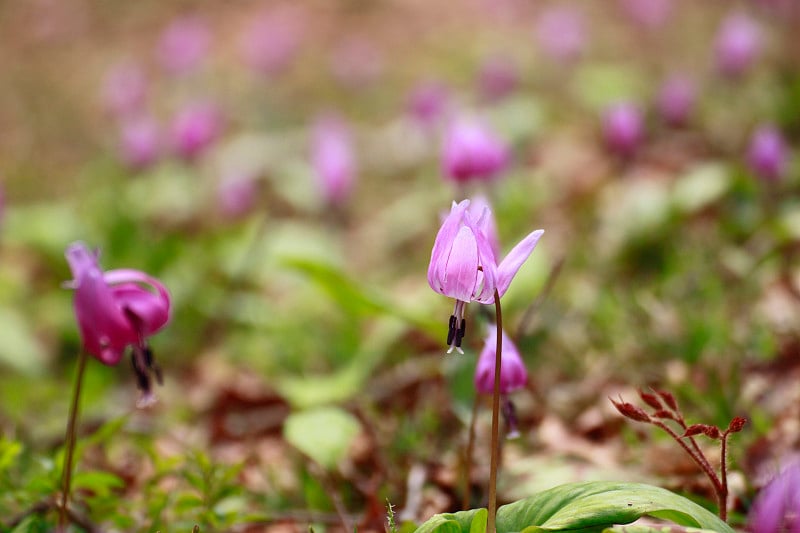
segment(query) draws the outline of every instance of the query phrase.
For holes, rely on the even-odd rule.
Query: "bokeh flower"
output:
[[[694,108],[696,99],[696,88],[694,83],[690,78],[680,75],[673,75],[664,82],[659,91],[656,104],[659,113],[665,122],[672,126],[681,126],[686,124]]]
[[[728,15],[722,22],[716,35],[715,46],[716,61],[718,70],[725,76],[734,78],[742,76],[750,69],[760,53],[762,44],[762,36],[760,28],[754,20],[742,12],[735,12]]]
[[[418,124],[424,128],[429,128],[434,126],[440,122],[444,117],[447,111],[449,105],[450,95],[449,91],[443,83],[435,81],[425,81],[416,86],[409,95],[407,101],[407,110],[409,114]]]
[[[786,468],[764,487],[758,495],[751,509],[748,519],[748,530],[752,533],[800,533],[800,463],[795,462]]]
[[[187,160],[195,159],[208,149],[218,139],[222,132],[224,122],[221,110],[214,103],[207,101],[195,101],[184,106],[175,116],[172,121],[170,133],[171,145],[176,154]]]
[[[104,108],[115,117],[128,117],[142,113],[147,99],[148,87],[148,81],[145,73],[141,66],[132,62],[127,61],[113,65],[106,73],[103,80],[101,97]]]
[[[673,6],[672,4],[673,0],[620,0],[620,3],[626,15],[636,24],[646,29],[656,29],[662,27],[668,19],[672,11]]]
[[[442,157],[442,163],[444,176],[459,184],[475,179],[480,180],[494,179],[507,165],[510,159],[508,147],[486,124],[474,117],[460,117],[453,120],[448,126],[445,133]]]
[[[355,182],[357,169],[356,156],[350,131],[344,121],[338,117],[328,115],[319,119],[313,127],[311,143],[311,159],[319,188],[326,202],[332,205],[341,205],[348,199]]]
[[[176,75],[188,74],[197,69],[206,57],[210,49],[211,41],[211,32],[204,19],[194,16],[184,16],[171,22],[163,32],[158,43],[157,54],[159,62],[166,71]]]
[[[602,131],[604,140],[608,148],[619,155],[630,158],[643,141],[644,133],[643,117],[638,107],[629,102],[618,102],[609,106],[604,112],[602,118]]]
[[[562,6],[549,8],[541,14],[537,22],[535,34],[540,48],[550,59],[558,63],[571,63],[580,58],[584,51],[587,41],[585,24],[582,12],[575,8]]]
[[[528,374],[518,349],[503,330],[502,337],[502,354],[500,372],[500,385],[499,392],[504,395],[523,388],[527,385]],[[494,390],[494,379],[496,356],[497,330],[496,325],[490,324],[485,342],[477,363],[474,379],[475,388],[480,394],[492,394]]]
[[[484,100],[491,102],[497,102],[507,97],[516,91],[520,83],[520,76],[518,67],[510,58],[500,55],[493,55],[484,61],[479,70],[478,75],[478,89],[481,96]]]
[[[256,15],[243,32],[239,45],[241,55],[246,64],[255,71],[263,75],[274,76],[284,71],[296,57],[302,39],[302,20],[298,12],[288,9],[276,9],[272,8],[264,11]]]
[[[158,159],[161,149],[161,133],[158,123],[150,116],[140,116],[124,120],[120,126],[119,152],[121,158],[126,165],[135,170],[141,170],[151,165]]]
[[[342,86],[352,89],[361,89],[371,86],[382,76],[384,69],[384,58],[376,44],[365,37],[351,35],[334,47],[330,59],[330,67],[332,75]]]
[[[778,129],[772,125],[762,125],[756,129],[751,138],[747,152],[747,161],[750,168],[757,176],[766,181],[778,181],[784,177],[788,169],[789,157],[789,148],[784,138]]]
[[[232,218],[240,217],[246,214],[253,209],[257,198],[258,190],[258,185],[254,177],[246,173],[237,172],[226,174],[221,180],[217,189],[218,206],[220,211],[225,217]]]

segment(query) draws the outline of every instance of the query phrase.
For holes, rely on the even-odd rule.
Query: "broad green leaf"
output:
[[[16,459],[22,451],[22,443],[4,438],[0,438],[0,472],[2,472],[8,468]]]
[[[444,513],[435,515],[419,527],[415,533],[484,533],[486,528],[486,522],[488,514],[487,509],[473,509],[454,513]]]
[[[96,496],[103,497],[108,497],[113,489],[122,489],[125,485],[124,481],[116,475],[109,472],[99,471],[90,471],[88,472],[79,472],[74,475],[72,485],[74,490],[82,489],[92,491]]]
[[[694,528],[671,525],[645,525],[633,524],[635,525],[616,526],[605,529],[602,533],[713,533],[712,530]]]
[[[675,183],[672,193],[672,199],[676,208],[684,212],[695,212],[707,206],[717,200],[730,188],[731,182],[730,174],[724,165],[716,163],[705,163],[692,169]]]
[[[286,420],[284,427],[284,436],[287,441],[315,461],[324,467],[332,469],[345,457],[352,442],[361,430],[360,424],[356,418],[347,412],[334,407],[322,407],[291,414]]]

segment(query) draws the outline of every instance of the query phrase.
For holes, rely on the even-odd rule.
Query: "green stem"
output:
[[[499,465],[499,415],[500,393],[500,376],[502,356],[502,316],[499,292],[495,289],[494,297],[495,305],[497,334],[494,381],[492,404],[492,420],[491,455],[487,531],[489,533],[495,533],[495,527],[497,503],[497,477]]]
[[[462,499],[462,510],[468,510],[470,505],[471,485],[471,470],[475,436],[475,430],[477,414],[480,401],[480,395],[476,394],[473,405],[470,422],[467,445],[464,458],[464,483]]]
[[[85,350],[81,350],[79,357],[77,373],[76,378],[69,415],[65,438],[66,454],[64,461],[62,477],[62,503],[60,507],[59,520],[59,531],[65,531],[68,515],[68,503],[71,483],[73,458],[76,439],[76,428],[79,409],[79,402],[88,355]]]

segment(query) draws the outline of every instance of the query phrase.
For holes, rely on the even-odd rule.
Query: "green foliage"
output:
[[[286,421],[284,428],[284,435],[287,441],[322,466],[329,469],[335,468],[338,463],[344,458],[353,440],[360,432],[361,427],[357,419],[345,411],[332,407],[320,407],[313,409],[291,414]]]

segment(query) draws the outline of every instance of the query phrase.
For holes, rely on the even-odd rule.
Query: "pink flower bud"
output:
[[[796,533],[800,528],[800,463],[795,462],[784,469],[767,484],[758,494],[749,514],[747,530],[753,533]]]
[[[204,20],[194,16],[186,16],[175,20],[162,32],[157,51],[158,59],[165,70],[176,75],[188,74],[198,68],[209,52],[211,41],[211,32]]]
[[[656,103],[659,112],[665,122],[672,126],[681,126],[686,124],[694,108],[696,97],[696,89],[693,81],[686,77],[677,75],[668,79],[662,86],[658,94]]]
[[[460,117],[450,123],[445,133],[442,157],[443,172],[445,177],[457,183],[463,183],[473,179],[482,180],[489,180],[495,178],[508,165],[510,157],[508,149],[501,139],[486,125],[478,119],[470,117]]]
[[[715,48],[717,68],[725,76],[735,78],[743,75],[753,64],[760,53],[762,44],[762,36],[760,28],[753,19],[741,12],[729,14],[722,22],[716,37]]]
[[[662,27],[670,16],[672,9],[672,0],[620,0],[620,3],[626,15],[635,23],[645,29],[656,29]]]
[[[139,114],[143,111],[147,97],[148,85],[146,75],[140,66],[130,62],[125,62],[113,66],[105,73],[102,89],[102,102],[107,111],[117,117],[128,117]]]
[[[311,156],[319,187],[324,198],[329,204],[340,205],[344,203],[351,193],[356,177],[356,157],[349,129],[341,119],[331,116],[327,116],[318,120],[313,129],[312,135]]]
[[[778,129],[771,125],[761,125],[752,135],[747,153],[747,159],[750,169],[760,178],[766,181],[778,181],[784,177],[787,171],[789,160],[789,150],[785,140]]]
[[[502,346],[500,372],[500,380],[499,393],[506,394],[525,387],[528,379],[528,374],[523,361],[517,348],[504,331],[502,337]],[[494,380],[496,357],[497,329],[495,325],[490,324],[487,336],[477,364],[474,380],[476,390],[483,394],[492,394],[494,390]]]
[[[433,126],[442,120],[447,111],[450,96],[447,88],[441,83],[433,81],[428,81],[417,86],[411,93],[408,98],[407,108],[410,115],[422,126],[427,128]]]
[[[516,91],[520,82],[520,77],[518,69],[515,63],[508,58],[503,56],[492,56],[484,62],[479,71],[478,76],[478,86],[480,94],[484,100],[492,102],[497,102],[507,97]]]
[[[246,174],[238,173],[226,175],[221,181],[217,190],[219,209],[223,215],[229,218],[238,218],[248,213],[254,207],[257,197],[258,190],[257,183],[253,177]]]
[[[586,30],[583,16],[581,11],[568,7],[551,7],[540,15],[536,28],[536,37],[541,50],[552,60],[558,63],[571,63],[577,60],[583,54],[586,44]]]
[[[608,107],[602,116],[602,125],[604,140],[610,150],[624,157],[630,157],[643,141],[644,131],[643,119],[640,110],[634,105],[627,102],[619,102]]]
[[[223,118],[220,109],[213,103],[206,101],[197,101],[187,105],[177,113],[172,122],[170,134],[172,147],[176,154],[187,161],[197,158],[211,146],[221,135],[223,128]]]
[[[119,147],[120,157],[126,165],[135,170],[141,170],[153,164],[159,158],[161,146],[161,136],[159,127],[156,121],[150,117],[143,116],[130,119],[123,122],[120,127],[120,136]]]
[[[302,36],[302,20],[300,14],[290,9],[269,9],[258,14],[245,29],[239,44],[241,55],[246,64],[259,73],[270,76],[276,75],[284,71],[291,63],[297,54]]]

